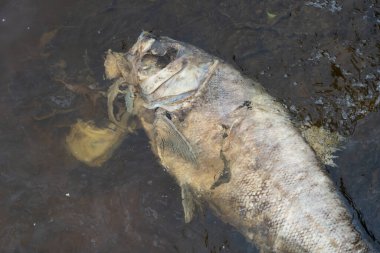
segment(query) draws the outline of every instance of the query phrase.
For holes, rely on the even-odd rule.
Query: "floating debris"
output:
[[[327,51],[325,50],[319,49],[315,51],[314,51],[308,59],[309,61],[318,62],[323,58],[325,58],[329,60],[330,62],[335,63],[336,61],[336,56],[332,55]]]
[[[354,87],[363,88],[367,86],[367,85],[361,82],[356,82],[352,83],[353,88]]]
[[[366,75],[365,78],[367,80],[371,80],[376,79],[376,78],[375,74],[371,73],[370,73]]]
[[[376,107],[380,104],[380,95],[379,95],[376,100],[374,104],[375,108]]]
[[[270,19],[272,19],[276,18],[277,15],[268,11],[265,13],[267,13],[267,17]]]
[[[58,94],[50,96],[49,98],[52,103],[59,108],[67,108],[71,107],[73,103],[76,96],[71,92],[65,92],[65,90],[62,94]]]
[[[321,97],[317,99],[314,103],[317,105],[323,105],[324,103]]]
[[[336,1],[334,0],[330,1],[326,0],[320,1],[322,0],[317,0],[315,1],[310,1],[305,3],[305,5],[310,6],[317,8],[324,9],[328,9],[331,13],[340,12],[342,9],[342,5],[338,5]]]
[[[70,133],[66,138],[66,143],[69,150],[72,155],[79,160],[92,167],[100,166],[111,157],[113,152],[121,143],[126,135],[126,131],[123,129],[116,126],[111,122],[107,128],[97,128],[93,122],[85,122],[79,119],[78,122],[72,126]]]
[[[45,48],[45,46],[51,42],[56,36],[58,31],[59,31],[59,28],[55,28],[55,29],[49,31],[42,34],[42,35],[39,42],[39,48],[41,49]]]
[[[347,120],[348,118],[347,112],[343,111],[342,111],[341,115],[343,120]]]

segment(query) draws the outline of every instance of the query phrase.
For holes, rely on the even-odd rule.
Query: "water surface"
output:
[[[0,4],[0,100],[0,252],[227,252],[250,253],[259,251],[251,245],[232,227],[223,223],[206,209],[189,224],[184,224],[179,188],[158,163],[151,152],[147,138],[142,131],[128,137],[110,160],[101,168],[90,168],[75,160],[65,149],[64,140],[71,126],[78,118],[102,122],[107,118],[104,98],[98,98],[94,89],[106,89],[109,84],[103,77],[104,52],[108,49],[123,51],[130,47],[143,29],[193,44],[229,62],[248,76],[261,82],[268,92],[287,105],[295,118],[304,124],[322,126],[346,136],[345,148],[337,153],[337,168],[326,168],[349,206],[354,222],[371,245],[380,248],[380,115],[378,111],[380,104],[380,7],[378,1],[333,1],[323,0],[301,1],[264,1],[240,0],[236,1],[136,0],[54,0],[2,0]],[[72,91],[57,80],[63,80],[77,88]]]

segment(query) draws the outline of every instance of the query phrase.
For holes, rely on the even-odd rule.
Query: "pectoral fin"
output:
[[[172,154],[176,154],[185,160],[190,162],[196,165],[196,157],[191,146],[184,136],[179,132],[173,122],[163,115],[158,115],[154,125],[155,132],[156,136],[156,140],[158,147],[159,151],[163,156],[167,155],[167,152],[171,152]]]
[[[181,186],[181,192],[182,202],[184,213],[185,223],[188,223],[193,219],[195,211],[196,204],[195,203],[193,195],[190,188],[187,184],[185,184]]]

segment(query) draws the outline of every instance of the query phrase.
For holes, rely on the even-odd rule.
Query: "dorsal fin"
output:
[[[322,127],[312,126],[310,127],[300,127],[302,135],[312,148],[315,152],[320,161],[326,165],[333,166],[331,167],[336,167],[336,163],[332,160],[337,157],[332,154],[341,148],[341,144],[344,140],[344,138],[336,132],[331,132]]]

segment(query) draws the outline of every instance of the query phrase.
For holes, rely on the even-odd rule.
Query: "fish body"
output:
[[[134,112],[140,119],[151,141],[152,148],[162,164],[181,186],[186,221],[190,221],[198,203],[205,203],[224,221],[234,226],[263,252],[371,252],[351,223],[352,219],[333,184],[325,172],[315,153],[292,122],[285,108],[265,91],[261,85],[243,75],[229,64],[193,46],[164,37],[156,37],[148,33],[143,32],[134,46],[125,54],[109,52],[106,61],[106,68],[112,65],[118,68],[112,78],[118,77],[127,82],[136,95],[134,102]]]

